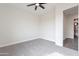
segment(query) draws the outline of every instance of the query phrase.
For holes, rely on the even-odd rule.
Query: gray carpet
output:
[[[36,39],[34,40],[33,40],[21,43],[13,45],[0,48],[0,56],[44,56],[49,55],[55,52],[57,52],[64,55],[65,56],[77,56],[78,54],[78,52],[74,50],[62,47],[56,46],[54,42],[49,41],[41,39]]]
[[[78,50],[78,38],[76,36],[75,39],[72,39],[68,38],[64,40],[64,45],[63,43],[64,47],[65,47],[76,50],[77,52]]]

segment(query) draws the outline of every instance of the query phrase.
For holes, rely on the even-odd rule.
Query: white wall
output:
[[[55,24],[56,25],[55,28],[56,26],[55,30],[56,28],[55,33],[56,31],[55,39],[56,37],[55,41],[57,45],[62,46],[63,46],[63,33],[64,35],[63,30],[63,11],[72,7],[76,6],[78,4],[61,4],[57,6],[56,7],[55,15],[56,13],[55,18]]]
[[[78,54],[79,52],[79,30],[78,32]],[[79,23],[79,3],[78,5],[78,25]],[[78,31],[79,29],[79,24],[78,26]]]
[[[55,35],[56,39],[56,44],[60,46],[63,46],[63,40],[62,42],[63,38],[63,9],[60,7],[56,7],[56,16],[55,14],[56,18],[55,20],[56,30],[56,37]]]
[[[41,27],[40,25],[41,29],[41,38],[51,41],[54,41],[57,45],[62,46],[63,46],[63,11],[76,5],[78,4],[60,4],[56,6],[54,6],[56,7],[51,9],[53,10],[49,10],[51,11],[45,14],[40,17],[41,18],[41,22],[40,20],[41,23]]]
[[[24,11],[11,6],[11,7],[8,5],[3,4],[3,6],[1,3],[0,8],[0,47],[3,46],[7,45],[21,42],[30,40],[38,38],[38,33],[39,35],[38,30],[39,32],[38,25],[39,25],[38,22],[38,17],[36,15],[32,14],[31,15],[28,11]]]
[[[51,8],[50,12],[48,12],[44,14],[40,17],[41,19],[40,23],[41,21],[40,25],[41,23],[40,29],[41,27],[41,38],[44,39],[51,41],[55,41],[55,9],[53,8]]]
[[[78,14],[66,14],[68,15],[64,15],[64,39],[69,38],[74,39],[74,19],[77,18],[78,18]]]
[[[79,52],[79,30],[78,32],[78,54]],[[78,25],[79,23],[79,3],[78,5]],[[78,26],[78,31],[79,29],[79,24]]]
[[[63,39],[64,41],[67,37],[66,33],[67,29],[67,25],[68,19],[67,21],[68,16],[63,13],[63,15],[64,19],[63,17],[64,23],[62,24],[64,24],[63,28],[64,32],[63,30],[63,35],[64,35]]]
[[[65,5],[61,5],[61,4],[57,6],[56,7],[49,10],[49,13],[47,10],[47,13],[43,14],[40,15],[42,16],[37,16],[28,12],[27,10],[25,11],[21,10],[11,6],[5,6],[7,5],[1,6],[0,4],[0,46],[2,46],[10,44],[17,42],[20,42],[29,40],[35,38],[33,39],[38,38],[39,38],[39,37],[44,39],[56,42],[57,45],[62,46],[63,46],[63,10],[70,8],[75,5],[67,5],[69,4]]]

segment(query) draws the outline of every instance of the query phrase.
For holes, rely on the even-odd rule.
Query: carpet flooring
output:
[[[63,46],[68,48],[73,49],[77,51],[78,51],[78,37],[75,37],[75,39],[72,39],[68,38],[64,40]]]
[[[42,39],[34,39],[36,40],[32,40],[30,41],[24,42],[17,44],[12,45],[4,47],[1,47],[0,50],[0,56],[61,56],[59,55],[66,56],[78,56],[79,55],[77,51],[67,48],[64,47],[60,47],[56,45],[55,44],[54,42]]]

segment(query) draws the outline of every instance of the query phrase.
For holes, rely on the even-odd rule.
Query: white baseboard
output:
[[[4,47],[16,44],[28,41],[38,39],[40,37],[31,37],[33,38],[28,38],[28,40],[26,40],[27,38],[24,40],[13,42],[7,44],[1,45],[0,46],[0,47]]]
[[[54,42],[55,43],[53,40],[50,40],[42,37],[40,38],[40,36],[35,36],[31,38],[27,38],[19,41],[20,40],[13,42],[7,44],[1,45],[0,46],[0,47],[4,47],[9,46],[20,43],[28,41],[37,39],[42,39]]]
[[[56,42],[54,40],[49,38],[41,37],[41,38],[46,40]]]

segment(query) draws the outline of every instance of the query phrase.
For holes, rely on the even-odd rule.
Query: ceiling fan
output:
[[[40,8],[44,9],[46,8],[42,5],[47,3],[32,3],[34,4],[30,4],[26,6],[35,6],[35,10],[37,10],[37,7],[42,7]]]

